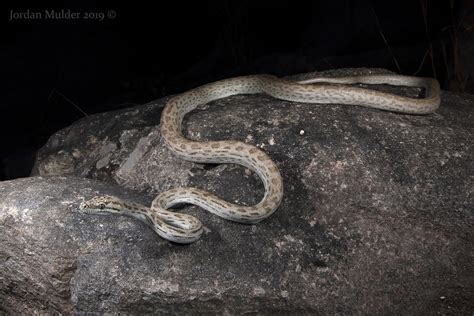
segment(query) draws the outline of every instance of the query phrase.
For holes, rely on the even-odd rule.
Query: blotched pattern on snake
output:
[[[182,122],[185,115],[199,106],[214,100],[238,94],[247,94],[264,93],[276,98],[294,102],[355,105],[395,112],[413,114],[428,114],[436,110],[440,102],[440,90],[438,82],[434,79],[392,75],[368,75],[333,78],[327,77],[319,77],[297,82],[292,82],[269,75],[250,75],[223,80],[208,84],[183,93],[169,100],[162,113],[160,126],[163,139],[167,147],[176,155],[188,161],[203,163],[229,163],[238,164],[255,171],[263,182],[265,190],[264,196],[258,204],[251,206],[241,206],[226,201],[208,192],[195,188],[176,188],[162,193],[156,197],[149,208],[135,203],[128,202],[109,196],[99,196],[82,203],[80,207],[83,211],[94,213],[119,213],[135,217],[150,225],[157,234],[170,241],[181,243],[190,243],[196,241],[202,233],[202,223],[197,219],[190,215],[169,211],[175,205],[185,203],[197,205],[223,218],[237,222],[255,224],[268,217],[278,208],[283,197],[283,184],[279,169],[266,153],[254,146],[239,141],[231,140],[200,142],[187,139],[182,135]],[[387,84],[401,86],[421,87],[425,89],[425,98],[411,98],[349,85],[354,83],[369,84]]]

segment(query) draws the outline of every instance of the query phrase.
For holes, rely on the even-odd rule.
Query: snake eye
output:
[[[105,204],[104,203],[100,203],[99,206],[100,209],[104,209],[105,208]]]

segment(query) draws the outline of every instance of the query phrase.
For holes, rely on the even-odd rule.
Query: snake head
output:
[[[118,211],[118,207],[120,206],[120,200],[112,196],[96,196],[89,200],[80,203],[79,209],[89,212],[100,212],[105,211],[109,212]]]

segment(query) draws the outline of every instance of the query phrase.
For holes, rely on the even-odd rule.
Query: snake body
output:
[[[257,223],[271,215],[279,206],[283,197],[283,184],[279,169],[266,153],[254,146],[234,140],[200,142],[187,139],[182,135],[182,122],[185,115],[200,105],[232,95],[264,93],[276,98],[295,102],[356,105],[388,111],[411,114],[428,114],[436,110],[440,103],[440,90],[438,82],[434,79],[393,75],[368,75],[333,78],[319,77],[301,81],[293,82],[269,75],[253,75],[227,79],[204,85],[176,96],[168,101],[162,113],[160,125],[162,138],[167,147],[176,155],[188,161],[203,163],[231,163],[241,165],[254,171],[264,183],[265,195],[260,202],[251,206],[241,206],[226,201],[208,192],[195,188],[176,188],[163,192],[156,197],[149,208],[133,203],[125,202],[114,197],[100,196],[81,204],[81,209],[95,213],[114,212],[136,217],[144,221],[152,227],[157,234],[168,240],[180,243],[190,243],[198,239],[202,232],[202,223],[193,216],[169,211],[173,206],[184,203],[194,204],[228,220],[251,224]],[[411,98],[349,85],[354,83],[369,84],[387,84],[401,86],[421,87],[425,89],[425,98]]]

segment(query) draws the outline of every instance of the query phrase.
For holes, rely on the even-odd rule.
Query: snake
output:
[[[185,115],[202,105],[212,101],[234,95],[263,93],[275,98],[293,102],[354,105],[398,113],[419,115],[433,113],[440,105],[440,88],[437,79],[397,75],[376,74],[338,77],[315,77],[298,81],[291,81],[271,75],[259,74],[226,79],[203,85],[173,97],[167,102],[161,114],[160,123],[161,136],[167,148],[175,155],[185,160],[198,163],[233,164],[244,166],[257,174],[263,183],[265,192],[263,197],[257,204],[249,206],[239,205],[226,201],[211,193],[194,187],[178,187],[163,192],[154,199],[149,207],[137,203],[125,201],[113,196],[96,196],[80,204],[80,209],[85,212],[94,214],[115,213],[130,216],[141,220],[151,227],[159,236],[171,242],[189,244],[199,239],[203,231],[203,224],[194,216],[177,212],[172,208],[185,204],[193,204],[227,220],[248,224],[255,224],[270,216],[279,206],[283,198],[283,181],[278,167],[266,153],[255,146],[236,140],[206,141],[197,141],[186,138],[183,134],[182,125]],[[383,84],[424,88],[424,97],[413,98],[366,88],[360,85]]]

